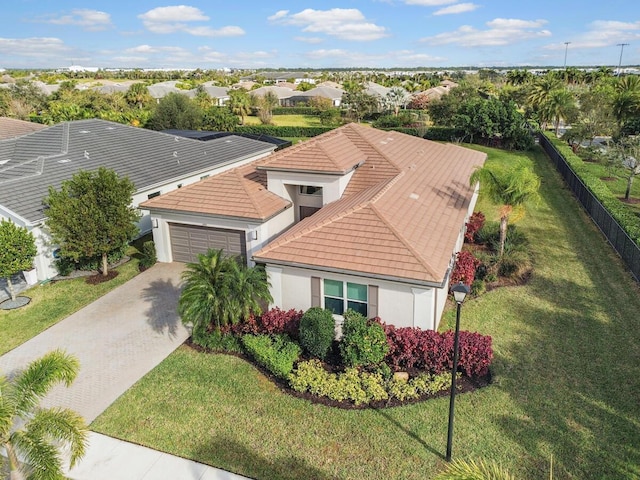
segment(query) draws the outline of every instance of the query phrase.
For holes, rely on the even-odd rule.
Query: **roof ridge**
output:
[[[262,211],[260,207],[256,202],[251,192],[250,192],[246,183],[246,178],[243,174],[240,167],[236,167],[232,171],[235,175],[240,183],[240,184],[246,195],[248,197],[256,212],[261,215]],[[249,174],[255,171],[255,167],[253,170],[247,169]]]
[[[426,269],[433,278],[438,278],[438,275],[433,268],[415,248],[407,241],[405,237],[401,235],[395,227],[390,223],[385,215],[372,203],[371,202],[370,208],[375,212],[378,217],[393,233],[396,237],[408,250],[412,252],[415,257],[419,260],[421,265]]]
[[[352,128],[352,131],[357,135],[373,149],[377,153],[387,161],[395,168],[400,172],[404,171],[397,163],[393,161],[385,154],[376,147],[376,145],[363,136],[359,129],[360,128]],[[352,124],[346,124],[349,125],[354,125]],[[360,127],[363,128],[368,128],[366,127]],[[385,132],[388,133],[390,132]]]

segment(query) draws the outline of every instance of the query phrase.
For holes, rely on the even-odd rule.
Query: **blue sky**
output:
[[[623,65],[640,65],[640,3],[632,0],[587,1],[559,0],[433,0],[247,1],[224,1],[186,0],[182,3],[144,0],[126,1],[119,0],[83,2],[72,0],[3,0],[0,9],[0,68],[44,68],[80,65],[87,67],[191,68],[247,68],[418,67],[563,65],[566,51],[568,66],[601,65],[617,66],[621,49],[617,44],[627,43],[623,51]]]

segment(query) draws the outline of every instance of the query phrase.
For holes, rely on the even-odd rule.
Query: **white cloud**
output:
[[[480,6],[472,3],[460,3],[442,8],[434,12],[433,15],[439,16],[437,15],[458,14],[468,12],[476,10]]]
[[[610,47],[620,43],[624,43],[637,42],[640,38],[640,21],[636,22],[604,21],[595,21],[589,24],[586,32],[575,37],[566,39],[571,42],[570,49],[595,48]],[[566,46],[563,42],[546,45],[544,48],[548,50],[564,50]]]
[[[316,44],[321,43],[325,40],[319,37],[305,37],[297,36],[299,37],[294,37],[294,40],[306,43],[312,44]]]
[[[83,27],[85,30],[94,31],[104,30],[112,27],[110,14],[101,11],[88,9],[73,9],[70,14],[57,17],[50,17],[44,20],[44,22],[59,25],[73,25]]]
[[[195,7],[182,5],[178,6],[158,7],[137,16],[142,20],[144,25],[149,31],[159,34],[165,34],[181,32],[196,36],[217,37],[239,36],[245,34],[244,30],[237,26],[227,26],[217,29],[207,26],[191,26],[188,22],[204,22],[209,20],[209,17],[204,14],[201,10]]]
[[[7,57],[15,56],[36,57],[47,57],[61,55],[67,55],[71,50],[61,39],[48,37],[33,37],[29,38],[0,38],[0,53]]]
[[[461,26],[455,31],[442,33],[434,36],[423,38],[422,41],[435,45],[455,44],[464,47],[487,46],[496,46],[507,45],[535,38],[543,38],[551,36],[551,31],[541,28],[548,22],[545,20],[537,20],[533,21],[514,19],[504,19],[498,18],[486,23],[489,28],[485,30],[480,30],[468,25]]]
[[[456,2],[458,0],[404,0],[406,4],[410,5],[429,6],[438,6],[451,4]]]
[[[302,27],[302,31],[307,33],[324,34],[344,40],[365,41],[375,40],[389,36],[385,27],[379,26],[366,20],[363,14],[358,9],[349,9],[336,8],[328,10],[322,10],[306,9],[300,12],[292,14],[285,10],[279,11],[268,19],[277,24]]]

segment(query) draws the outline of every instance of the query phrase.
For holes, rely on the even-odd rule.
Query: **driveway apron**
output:
[[[70,408],[81,414],[88,424],[92,421],[133,384],[151,370],[188,338],[190,332],[182,325],[176,310],[180,289],[180,276],[185,264],[173,263],[159,263],[20,346],[0,357],[0,371],[10,376],[23,369],[33,360],[56,348],[62,348],[80,360],[80,372],[74,383],[68,388],[62,385],[56,386],[42,402],[43,407],[59,406]]]

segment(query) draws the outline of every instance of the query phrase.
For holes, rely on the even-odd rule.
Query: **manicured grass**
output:
[[[130,261],[117,268],[119,272],[118,276],[111,280],[97,285],[91,285],[86,283],[84,278],[79,278],[48,283],[44,285],[37,285],[22,293],[32,299],[27,306],[13,310],[0,310],[0,354],[4,354],[50,327],[138,274],[138,259],[134,256],[139,252],[133,245],[126,253],[132,257]]]
[[[319,116],[311,115],[299,115],[274,115],[272,118],[272,124],[278,126],[295,126],[306,127],[323,126],[320,122]],[[255,116],[249,116],[245,118],[245,125],[260,125],[261,123],[259,118]]]
[[[617,176],[610,171],[602,164],[596,163],[585,162],[585,167],[595,176],[599,178],[607,178],[604,183],[618,198],[623,199],[626,191],[627,183],[627,177],[621,177]],[[640,215],[640,178],[636,176],[631,189],[630,198],[635,200],[639,203],[626,203],[636,214]],[[627,170],[619,169],[619,173],[626,175]]]
[[[587,220],[541,151],[525,156],[543,178],[541,202],[532,206],[518,227],[530,238],[536,271],[527,285],[497,289],[465,303],[462,310],[462,328],[492,335],[494,343],[493,385],[476,392],[457,396],[453,457],[498,461],[520,479],[548,479],[551,457],[554,465],[554,479],[623,479],[640,477],[640,362],[640,291],[596,229]],[[283,394],[253,367],[237,357],[201,354],[183,346],[124,395],[91,425],[94,430],[259,479],[428,479],[443,467],[447,432],[448,398],[442,398],[415,405],[390,409],[347,411],[315,405]],[[491,162],[508,162],[516,154],[487,149]],[[454,311],[447,311],[441,329],[453,326]],[[479,208],[491,219],[489,205],[483,200]]]

